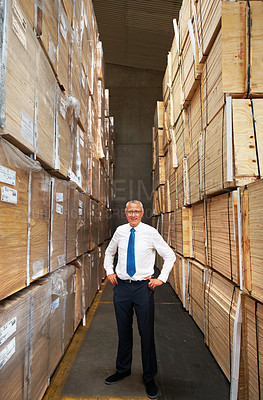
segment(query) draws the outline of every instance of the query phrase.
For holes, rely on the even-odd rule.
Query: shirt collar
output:
[[[135,231],[139,231],[142,227],[142,222],[140,222],[135,228],[134,227]],[[130,230],[132,228],[130,224],[128,222],[127,226],[128,224],[128,229]]]

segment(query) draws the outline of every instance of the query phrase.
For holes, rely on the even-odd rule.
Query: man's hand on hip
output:
[[[117,275],[115,274],[110,274],[107,276],[109,280],[113,285],[117,285],[118,284],[117,279]]]
[[[164,282],[158,279],[151,279],[150,277],[149,281],[148,286],[151,290],[153,290],[156,288],[154,287],[161,286],[163,283]]]

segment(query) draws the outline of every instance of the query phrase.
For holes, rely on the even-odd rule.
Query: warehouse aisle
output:
[[[117,342],[117,333],[112,298],[112,288],[110,283],[104,283],[87,315],[87,327],[80,326],[65,356],[52,380],[44,400],[71,400],[75,399],[110,400],[131,399],[138,400],[147,399],[141,376],[140,346],[136,322],[134,326],[134,356],[132,376],[112,386],[105,385],[104,379],[114,371]],[[159,370],[156,380],[159,387],[159,399],[170,400],[180,399],[185,400],[225,400],[229,398],[229,384],[203,341],[203,335],[190,316],[183,308],[178,298],[168,283],[155,290],[156,318],[156,342]]]

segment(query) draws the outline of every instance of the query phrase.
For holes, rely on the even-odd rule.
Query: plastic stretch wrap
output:
[[[35,62],[39,48],[39,44],[32,29],[28,23],[20,6],[17,1],[6,0],[1,2],[0,6],[3,17],[1,27],[2,32],[0,48],[1,50],[1,70],[0,74],[1,84],[1,126],[2,130],[1,134],[6,136],[15,143],[20,145],[25,151],[34,153],[34,119],[35,97],[35,84],[37,72],[35,66]],[[19,62],[17,62],[17,54],[19,54]]]
[[[94,297],[94,295],[92,298],[91,283],[91,257],[90,253],[86,253],[79,258],[79,262],[81,266],[82,286],[82,315],[84,316],[92,301]]]
[[[25,378],[28,371],[25,361],[28,357],[25,346],[27,342],[27,331],[28,307],[28,298],[18,299],[13,296],[6,300],[2,301],[0,304],[0,387],[1,399],[8,400],[11,398],[15,400],[19,400],[24,398],[24,394],[27,390],[27,382]]]
[[[62,3],[60,0],[59,5],[59,15],[58,38],[58,47],[57,70],[57,78],[62,89],[67,95],[69,94],[70,76],[70,51],[73,32],[72,31],[71,25],[68,18]]]
[[[1,281],[0,298],[2,299],[23,288],[28,284],[29,266],[29,258],[36,249],[35,235],[41,235],[41,224],[34,225],[38,219],[38,211],[41,215],[41,204],[35,204],[35,178],[40,180],[44,173],[39,163],[26,156],[12,145],[1,138],[0,141],[0,184],[1,198],[0,205],[1,209],[0,228],[0,236],[1,256],[0,269]],[[47,227],[48,207],[48,202],[44,208],[46,211],[42,217]],[[34,228],[31,233],[33,236],[28,237],[29,223],[30,215],[32,218],[30,227]],[[30,250],[30,244],[29,239],[32,240]]]
[[[74,322],[74,331],[76,330],[79,324],[83,318],[84,317],[84,313],[83,309],[84,309],[83,295],[82,295],[84,288],[84,274],[83,267],[84,269],[83,263],[81,258],[78,259],[78,260],[74,262],[74,264],[76,268],[76,284],[75,301]]]
[[[21,169],[25,171],[38,172],[41,170],[41,166],[39,162],[32,159],[25,155],[16,147],[2,138],[0,138],[0,142],[6,158],[9,165],[11,165],[18,169]]]
[[[95,248],[97,246],[98,242],[98,228],[99,216],[99,212],[98,207],[99,207],[97,202],[91,199],[90,202],[90,233],[89,248],[90,250]]]
[[[40,0],[17,0],[17,4],[18,2],[21,8],[22,8],[23,12],[31,27],[32,28],[34,28],[35,20],[35,3],[39,3]]]
[[[79,101],[75,98],[70,96],[66,96],[57,85],[56,93],[55,110],[56,118],[56,124],[54,152],[54,160],[55,169],[66,178],[72,170],[72,154],[74,154],[74,150],[77,133],[77,119],[79,118],[80,110],[80,105]]]
[[[86,195],[85,198],[85,224],[84,222],[85,230],[85,234],[84,232],[85,240],[85,252],[90,250],[92,249],[91,244],[91,201],[92,201],[89,196]]]
[[[30,200],[30,207],[28,207],[28,273],[31,281],[36,279],[48,273],[49,259],[49,237],[50,215],[50,176],[43,168],[40,171],[31,173],[31,183],[29,187],[28,195]]]
[[[50,233],[50,272],[55,270],[61,267],[66,264],[66,225],[67,207],[68,203],[67,199],[68,193],[67,187],[69,182],[53,177],[51,180],[51,210]]]
[[[99,79],[104,80],[104,71],[105,67],[103,57],[103,46],[101,41],[98,41],[97,46],[97,75]]]
[[[87,250],[86,245],[87,247],[87,242],[88,238],[86,237],[85,226],[85,220],[86,222],[85,216],[88,211],[86,207],[86,199],[87,195],[84,193],[78,193],[78,208],[77,229],[77,255],[78,257],[84,254]]]
[[[58,41],[58,29],[60,0],[39,0],[36,2],[37,12],[36,34],[40,38],[45,51],[51,63],[55,73],[57,73],[57,69]]]
[[[77,226],[79,209],[78,208],[78,195],[79,193],[76,188],[76,184],[70,182],[68,185],[68,194],[67,199],[68,203],[67,208],[66,236],[66,263],[69,263],[76,259],[77,251]]]
[[[87,143],[87,137],[83,130],[77,125],[75,134],[72,138],[73,141],[70,154],[70,161],[68,173],[68,177],[80,187],[84,192],[86,188],[86,171],[87,163],[86,159]]]
[[[49,332],[49,328],[51,289],[49,282],[43,279],[40,284],[33,284],[18,294],[12,296],[8,299],[1,302],[0,323],[1,338],[0,357],[1,357],[0,382],[1,399],[6,400],[11,398],[15,400],[24,398],[31,399],[41,399],[48,385]]]
[[[91,298],[93,299],[95,296],[99,287],[98,283],[99,277],[99,250],[97,246],[91,253],[91,267],[90,282]]]
[[[25,16],[33,19],[34,3],[23,1],[10,0],[4,2],[6,11],[3,22],[3,30],[5,34],[1,43],[1,94],[2,98],[1,105],[1,124],[2,130],[1,134],[27,154],[32,154],[50,168],[53,168],[53,156],[52,152],[54,137],[54,107],[55,85],[56,79],[46,56],[37,39],[33,30]],[[17,63],[17,54],[21,55]]]
[[[50,345],[49,368],[49,376],[51,376],[59,362],[65,351],[73,334],[74,320],[75,294],[75,289],[74,285],[75,279],[75,267],[71,265],[61,268],[53,273],[47,278],[51,280],[51,304],[50,327]]]
[[[17,294],[10,297],[0,303],[0,384],[1,400],[7,400],[11,398],[17,400],[24,398],[38,400],[42,398],[49,383],[49,379],[73,336],[76,281],[75,269],[74,265],[69,265],[38,281]]]

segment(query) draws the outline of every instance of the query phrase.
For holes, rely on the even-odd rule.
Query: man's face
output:
[[[144,212],[142,209],[141,205],[136,203],[129,203],[127,208],[125,212],[126,216],[127,219],[131,227],[135,228],[141,221]]]

